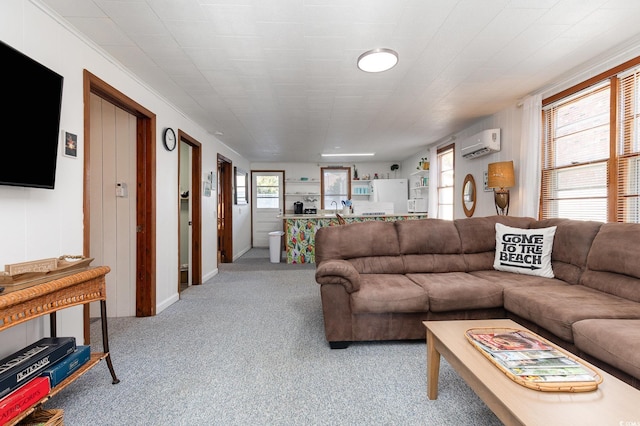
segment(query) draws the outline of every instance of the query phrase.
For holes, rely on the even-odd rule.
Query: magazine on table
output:
[[[524,331],[516,330],[514,331],[503,331],[495,333],[489,332],[474,332],[468,334],[478,346],[492,357],[499,364],[516,376],[528,382],[591,382],[596,380],[590,372],[577,362],[547,343]]]

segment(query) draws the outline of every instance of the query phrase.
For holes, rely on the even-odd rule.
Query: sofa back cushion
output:
[[[387,256],[395,256],[399,258],[400,252],[396,230],[393,222],[373,221],[355,223],[344,225],[324,227],[317,230],[315,237],[315,255],[317,264],[330,259],[341,259],[348,260],[356,258]]]
[[[465,265],[461,255],[461,247],[458,232],[452,222],[436,218],[395,222],[404,265],[404,273],[419,273],[465,271]]]
[[[548,219],[531,223],[531,228],[546,228],[556,226],[556,231],[553,246],[552,257],[552,267],[555,277],[571,284],[577,284],[586,266],[587,259],[592,243],[602,224],[601,222],[564,219]]]
[[[405,255],[410,254],[457,254],[461,253],[461,246],[458,232],[452,221],[437,219],[419,219],[421,220],[398,221],[394,222],[398,233],[399,247],[401,253]]]
[[[458,231],[467,271],[488,270],[493,269],[495,247],[496,239],[495,224],[500,223],[508,226],[520,228],[529,228],[529,225],[535,221],[533,218],[523,217],[500,216],[494,215],[495,216],[458,219],[453,221]]]
[[[640,302],[640,263],[637,249],[640,238],[640,224],[620,223],[604,223],[595,237],[587,258],[587,270],[583,273],[580,283],[589,287],[628,299]]]

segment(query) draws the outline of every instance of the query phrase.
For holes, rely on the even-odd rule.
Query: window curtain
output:
[[[541,162],[540,158],[541,152],[541,120],[542,96],[539,94],[526,97],[523,102],[523,108],[521,132],[520,167],[519,178],[520,186],[519,191],[520,197],[521,215],[528,217],[538,218],[539,210],[541,183]]]

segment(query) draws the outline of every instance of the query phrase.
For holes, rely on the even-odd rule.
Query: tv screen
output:
[[[4,93],[3,97],[4,111],[0,113],[0,120],[8,141],[3,144],[2,153],[4,163],[0,168],[0,185],[7,185],[53,189],[55,184],[56,166],[60,128],[60,118],[63,82],[63,77],[4,43],[0,41],[0,60],[3,70]]]

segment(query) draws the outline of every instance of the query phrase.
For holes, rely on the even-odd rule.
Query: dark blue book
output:
[[[0,398],[4,397],[33,378],[39,376],[42,371],[75,351],[76,347],[75,337],[60,337],[58,338],[44,338],[24,348],[5,358],[0,361]]]
[[[90,346],[86,345],[81,345],[76,347],[75,351],[42,372],[41,376],[48,377],[52,388],[56,386],[66,378],[79,369],[83,365],[89,361],[90,357]]]

